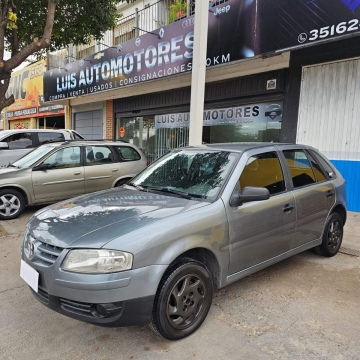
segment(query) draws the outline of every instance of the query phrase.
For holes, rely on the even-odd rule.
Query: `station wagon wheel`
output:
[[[343,237],[343,220],[338,213],[332,213],[329,217],[325,226],[324,232],[323,234],[322,243],[319,247],[319,251],[323,256],[330,257],[336,255],[341,245]]]
[[[19,191],[11,189],[0,190],[0,219],[5,220],[13,219],[18,217],[24,210],[25,206],[25,200],[23,195]]]
[[[124,179],[122,179],[118,181],[115,185],[115,187],[119,187],[127,183],[130,179],[128,178]]]
[[[212,280],[208,271],[201,263],[190,259],[183,259],[170,268],[165,274],[160,284],[155,300],[152,321],[152,326],[153,330],[169,340],[179,340],[191,334],[197,330],[205,319],[211,306],[213,291]]]

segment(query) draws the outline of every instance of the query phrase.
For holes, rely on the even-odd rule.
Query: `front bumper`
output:
[[[38,294],[31,289],[31,291],[37,300],[49,308],[59,313],[81,321],[88,322],[97,325],[112,327],[117,327],[135,325],[142,325],[151,322],[154,298],[156,296],[151,296],[113,303],[104,303],[98,304],[81,302],[50,295],[45,291],[39,288]]]
[[[43,261],[40,256],[35,257],[33,261],[29,261],[22,251],[22,259],[39,273],[38,293],[32,291],[35,297],[43,304],[53,310],[70,317],[95,324],[106,326],[121,326],[145,324],[151,321],[154,300],[158,285],[167,267],[166,265],[154,265],[122,272],[107,274],[83,274],[67,272],[61,269],[61,264],[68,251],[64,249],[53,263]]]

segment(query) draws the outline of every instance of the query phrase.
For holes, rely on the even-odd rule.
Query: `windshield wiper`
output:
[[[9,162],[9,163],[5,166],[9,168],[10,167],[19,168],[19,167],[14,165]]]
[[[140,191],[147,191],[144,187],[134,184],[136,183],[131,182],[129,183],[124,184],[127,185],[128,185],[133,187]]]
[[[180,191],[167,187],[156,187],[146,186],[146,189],[149,190],[164,192],[166,192],[172,194],[178,195],[184,198],[188,199],[192,199],[194,197],[188,193]]]

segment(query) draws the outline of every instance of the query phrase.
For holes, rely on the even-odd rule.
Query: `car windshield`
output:
[[[19,168],[26,168],[31,166],[40,159],[54,149],[54,146],[40,146],[27,154],[13,163],[13,165]]]
[[[236,154],[224,151],[198,151],[184,149],[186,150],[172,151],[157,160],[131,181],[130,185],[135,186],[141,189],[150,191],[155,190],[191,198],[200,198],[214,200],[218,195],[238,156]]]

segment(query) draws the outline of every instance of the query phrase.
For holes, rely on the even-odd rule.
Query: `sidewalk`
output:
[[[347,211],[347,220],[344,229],[344,236],[341,248],[340,247],[340,252],[351,255],[360,256],[360,213]]]

